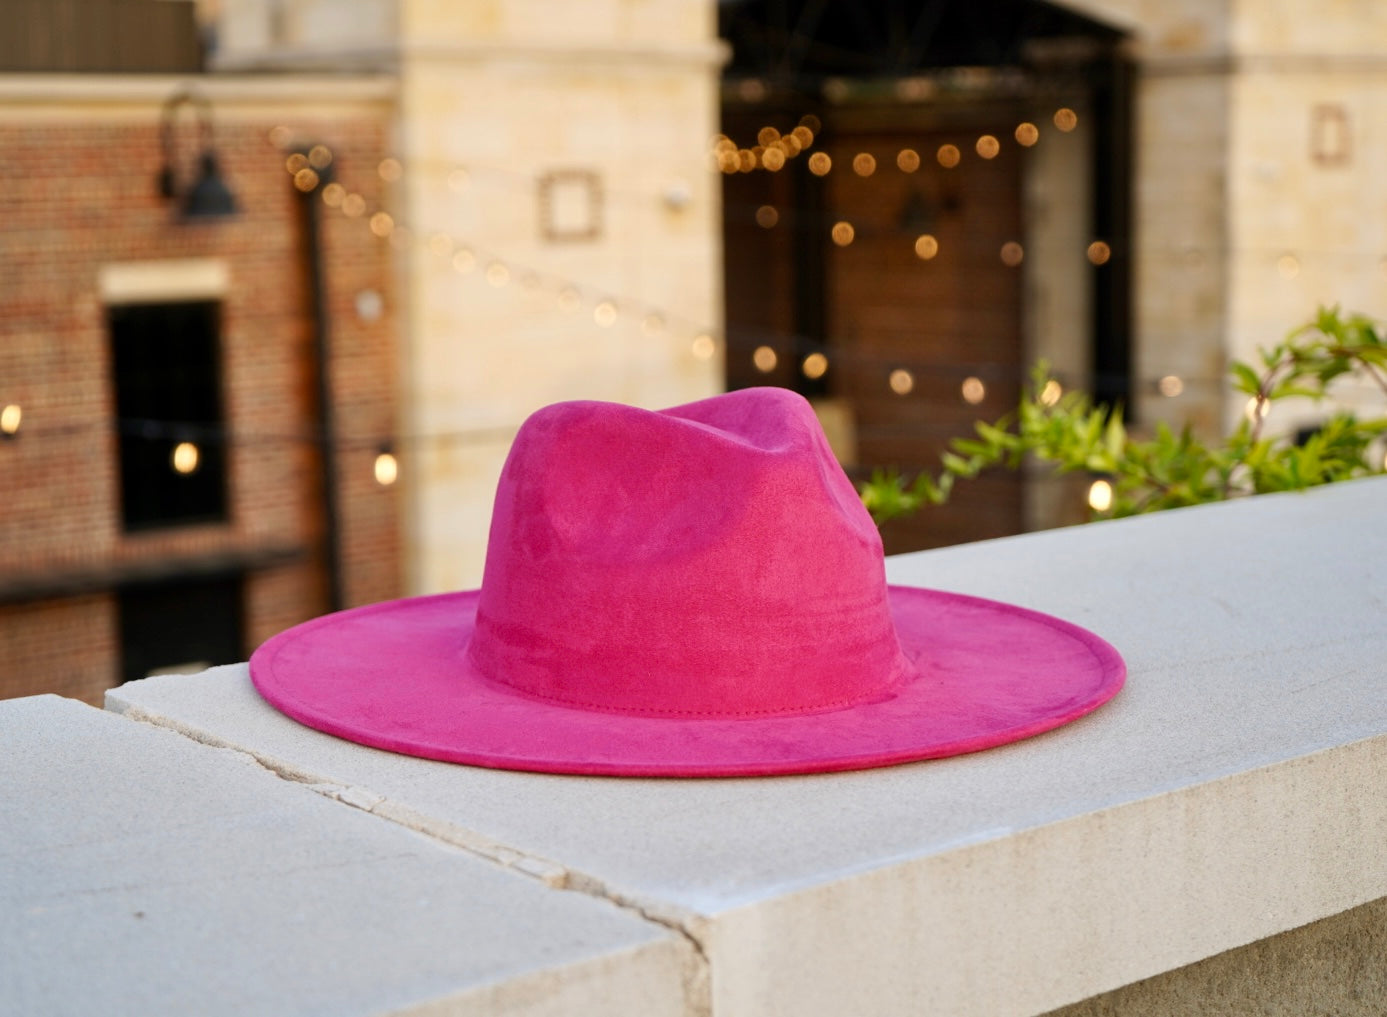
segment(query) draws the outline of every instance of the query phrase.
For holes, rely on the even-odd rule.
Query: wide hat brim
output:
[[[686,777],[753,776],[862,769],[973,752],[1040,734],[1087,714],[1115,695],[1125,681],[1125,664],[1111,644],[1075,625],[1035,611],[984,599],[927,589],[888,587],[889,603],[902,647],[917,673],[870,702],[820,712],[762,717],[712,718],[656,717],[567,706],[527,694],[477,673],[467,654],[479,591],[462,592],[392,601],[324,616],[271,637],[250,658],[251,680],[268,703],[309,727],[375,748],[437,760],[495,768],[583,775]]]

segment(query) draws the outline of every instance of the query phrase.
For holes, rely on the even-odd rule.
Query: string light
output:
[[[786,160],[785,150],[778,148],[768,148],[761,155],[761,164],[769,171],[774,172],[778,171],[784,167]]]
[[[762,205],[757,210],[755,216],[755,220],[759,226],[765,229],[771,229],[779,222],[779,213],[772,205]]]
[[[975,376],[969,376],[963,382],[960,389],[962,398],[971,405],[977,405],[985,399],[986,389],[983,382]]]
[[[1020,243],[1012,241],[1003,244],[999,253],[1003,264],[1009,267],[1018,267],[1024,259],[1024,249]]]
[[[1184,390],[1184,383],[1182,379],[1175,375],[1166,375],[1159,379],[1157,386],[1161,395],[1172,398],[1180,395]]]
[[[312,147],[308,154],[308,162],[311,167],[317,170],[326,169],[333,161],[333,153],[326,145],[318,144]]]
[[[756,348],[752,356],[753,366],[762,373],[769,374],[774,370],[778,362],[778,357],[776,353],[771,347],[763,345]]]
[[[285,159],[285,166],[288,173],[293,176],[303,169],[310,168],[307,155],[301,152],[293,152]]]
[[[1063,394],[1063,387],[1057,379],[1050,378],[1042,388],[1038,398],[1043,406],[1052,407],[1058,404]]]
[[[691,352],[697,358],[703,360],[711,359],[716,350],[716,344],[712,337],[705,332],[696,336],[691,343]]]
[[[373,467],[374,479],[379,486],[387,487],[394,484],[398,477],[398,463],[396,458],[389,450],[383,450],[375,457]]]
[[[937,240],[932,234],[923,234],[916,239],[914,246],[915,255],[922,260],[930,260],[937,256],[940,247]]]
[[[985,160],[989,160],[994,158],[1000,153],[1000,144],[998,140],[995,136],[988,134],[984,134],[978,138],[975,147],[978,155]]]
[[[959,149],[953,144],[944,144],[938,148],[936,155],[936,159],[939,164],[946,169],[956,167],[961,160],[961,154]]]
[[[17,434],[21,426],[23,414],[22,409],[18,404],[7,404],[0,412],[0,434],[6,437],[12,437]]]
[[[1014,136],[1017,143],[1024,147],[1030,147],[1036,144],[1039,139],[1039,130],[1033,123],[1027,122],[1023,122],[1017,126],[1014,132]]]
[[[855,229],[851,224],[845,221],[839,221],[832,226],[831,235],[832,240],[837,246],[845,247],[851,244],[855,237]]]
[[[855,155],[852,164],[853,170],[857,175],[865,178],[873,175],[876,169],[876,159],[869,153],[863,152]]]
[[[817,176],[822,177],[829,173],[832,167],[832,159],[828,154],[821,152],[816,152],[808,159],[808,165],[810,172]]]
[[[344,198],[342,202],[342,212],[348,216],[353,218],[361,216],[367,207],[364,199],[360,194],[352,193],[348,193]]]
[[[913,173],[918,170],[921,162],[919,155],[914,149],[907,148],[902,150],[898,153],[896,161],[898,167],[902,172],[909,173]]]
[[[1056,111],[1053,117],[1053,122],[1057,129],[1066,133],[1073,131],[1077,127],[1078,121],[1078,117],[1074,110],[1067,107],[1062,107]]]
[[[1110,260],[1111,254],[1110,246],[1106,242],[1100,241],[1094,241],[1088,245],[1086,252],[1086,256],[1091,263],[1096,266],[1100,266],[1105,264]]]
[[[1090,508],[1096,512],[1106,512],[1112,507],[1114,494],[1112,486],[1108,480],[1100,478],[1093,481],[1089,488],[1087,499]]]
[[[598,303],[594,308],[593,319],[596,324],[602,327],[609,327],[614,324],[618,316],[616,307],[611,301],[605,300]]]
[[[200,462],[200,452],[197,445],[191,442],[180,442],[174,447],[171,457],[171,463],[173,470],[182,475],[190,475],[198,469]]]
[[[403,174],[403,167],[399,160],[392,157],[387,157],[378,164],[377,171],[380,178],[387,183],[397,182]]]
[[[828,369],[829,363],[828,359],[822,352],[814,352],[805,357],[801,365],[802,373],[811,380],[816,380],[824,376]]]
[[[905,396],[913,390],[915,382],[914,377],[910,371],[898,367],[889,374],[888,383],[892,391],[898,395]]]
[[[388,237],[394,228],[393,219],[387,212],[375,212],[369,219],[369,228],[374,235],[383,238]]]

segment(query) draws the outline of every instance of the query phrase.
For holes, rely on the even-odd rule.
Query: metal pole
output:
[[[321,244],[321,190],[330,180],[330,166],[318,170],[318,184],[308,191],[296,190],[301,200],[305,240],[304,263],[311,304],[318,426],[321,443],[320,456],[324,534],[324,557],[330,611],[340,611],[346,606],[343,593],[341,531],[337,505],[338,479],[337,447],[330,373],[331,356],[330,339],[330,322]]]

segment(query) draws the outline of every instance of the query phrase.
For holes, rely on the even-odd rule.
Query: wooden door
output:
[[[1021,158],[1003,122],[994,128],[915,130],[876,126],[859,129],[839,127],[825,143],[833,167],[825,179],[826,337],[833,348],[830,391],[849,400],[856,419],[860,471],[893,466],[911,475],[922,469],[938,471],[939,456],[953,436],[971,434],[976,419],[994,420],[1015,407],[1022,372],[1021,301]],[[888,524],[883,533],[890,553],[1020,532],[1022,526],[1020,478],[1000,471],[960,485],[948,506]]]

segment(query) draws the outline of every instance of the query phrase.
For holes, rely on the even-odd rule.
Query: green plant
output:
[[[897,471],[877,471],[861,490],[862,499],[878,524],[947,500],[957,480],[971,478],[988,467],[1018,468],[1028,455],[1062,473],[1083,471],[1107,478],[1112,490],[1111,504],[1096,516],[1123,516],[1268,492],[1294,490],[1385,471],[1382,456],[1372,445],[1387,432],[1387,415],[1366,419],[1338,410],[1298,443],[1295,435],[1266,435],[1264,426],[1273,403],[1290,398],[1324,400],[1332,383],[1348,374],[1367,379],[1387,394],[1387,341],[1369,318],[1328,308],[1260,354],[1258,365],[1236,362],[1229,368],[1233,388],[1249,396],[1247,411],[1235,430],[1219,443],[1204,443],[1187,427],[1177,433],[1163,422],[1156,425],[1153,438],[1135,439],[1123,422],[1121,408],[1095,404],[1088,395],[1076,391],[1063,394],[1044,363],[1037,366],[1015,412],[994,423],[977,422],[975,438],[957,438],[941,458],[942,470],[935,476],[923,471],[909,483]]]

